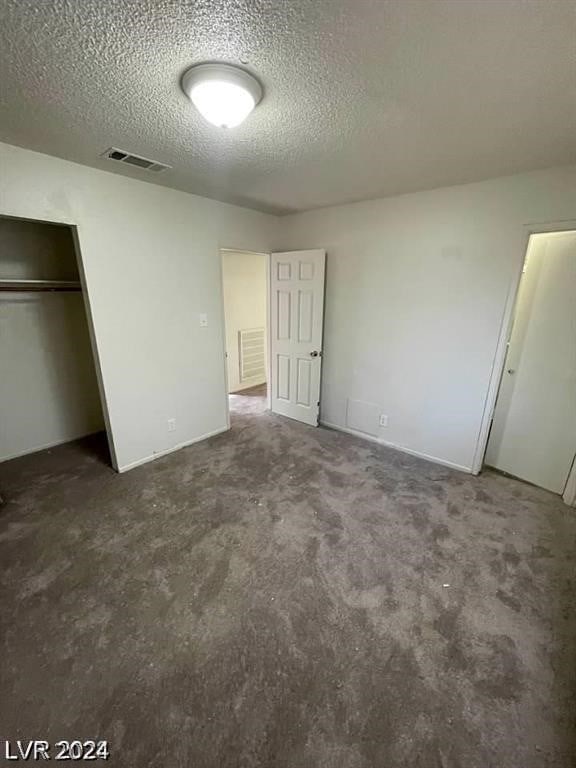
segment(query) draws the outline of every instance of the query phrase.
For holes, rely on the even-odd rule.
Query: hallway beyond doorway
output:
[[[267,384],[265,383],[254,387],[234,393],[229,394],[230,413],[232,422],[237,415],[259,415],[263,413],[267,410]]]

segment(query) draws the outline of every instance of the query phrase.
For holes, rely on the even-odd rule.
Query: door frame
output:
[[[565,503],[570,506],[576,507],[576,455],[575,455],[564,490],[563,496],[562,497]]]
[[[269,411],[271,407],[270,370],[270,347],[271,343],[270,334],[270,274],[271,252],[251,250],[245,248],[219,247],[219,263],[221,303],[222,342],[224,370],[226,421],[227,429],[231,428],[229,395],[228,388],[228,372],[226,338],[226,330],[225,307],[223,273],[223,253],[232,253],[265,256],[266,283],[266,373],[267,383],[266,406]]]
[[[523,226],[523,250],[517,259],[515,270],[510,284],[500,327],[498,340],[493,360],[483,415],[477,441],[475,453],[471,469],[472,474],[478,475],[483,468],[490,430],[506,360],[507,347],[515,314],[521,280],[528,251],[531,235],[561,232],[576,230],[576,220],[566,220],[530,223]]]

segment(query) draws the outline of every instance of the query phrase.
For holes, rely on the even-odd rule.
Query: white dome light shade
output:
[[[217,126],[232,128],[242,123],[254,108],[255,104],[253,97],[249,92],[235,84],[223,81],[212,80],[200,82],[193,86],[190,93],[190,98],[195,106],[205,119]]]
[[[182,89],[205,119],[216,126],[231,128],[243,122],[262,98],[262,88],[259,82],[249,73],[241,69],[226,64],[201,64],[192,67],[184,73],[182,80]]]

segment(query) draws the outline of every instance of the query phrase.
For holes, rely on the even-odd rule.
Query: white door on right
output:
[[[510,474],[557,493],[563,493],[576,451],[576,232],[537,234],[531,237],[517,302],[513,327],[486,455],[486,463]]]
[[[309,250],[271,254],[270,284],[270,367],[271,411],[314,426],[318,425],[321,375],[325,263],[325,250]]]

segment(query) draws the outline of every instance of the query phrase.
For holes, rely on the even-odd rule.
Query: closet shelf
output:
[[[80,282],[76,281],[46,280],[18,280],[0,279],[0,292],[6,292],[51,291],[82,291]]]

